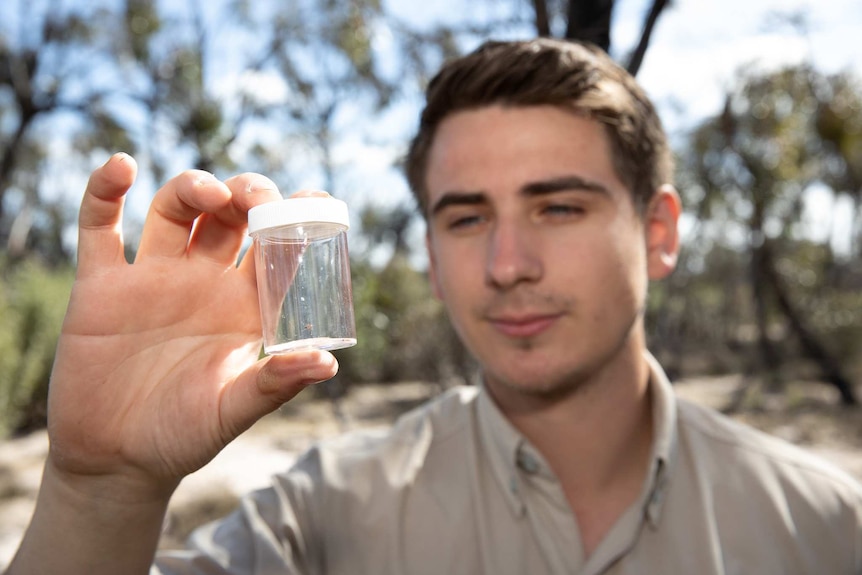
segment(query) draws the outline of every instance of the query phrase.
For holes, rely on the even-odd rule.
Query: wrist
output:
[[[143,474],[128,472],[88,474],[71,472],[62,468],[49,455],[45,465],[40,492],[47,490],[60,496],[71,505],[89,506],[96,505],[107,510],[115,507],[119,510],[132,509],[140,510],[150,508],[164,511],[174,491],[179,484],[179,480],[168,482],[154,480]]]
[[[90,475],[77,475],[62,470],[49,458],[46,464],[34,514],[17,554],[10,567],[9,573],[24,575],[47,573],[65,573],[70,575],[147,574],[158,544],[169,499],[173,489],[128,476]]]

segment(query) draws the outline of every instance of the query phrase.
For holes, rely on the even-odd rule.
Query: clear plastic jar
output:
[[[249,233],[253,237],[257,281],[265,354],[279,354],[302,348],[337,349],[356,345],[356,339],[347,238],[349,223],[347,206],[343,201],[327,196],[309,196],[266,203],[252,208],[248,213]]]

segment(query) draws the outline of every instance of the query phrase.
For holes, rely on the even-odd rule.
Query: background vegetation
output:
[[[52,356],[73,276],[76,204],[88,172],[116,150],[131,152],[141,163],[141,187],[151,193],[176,170],[194,166],[225,176],[242,169],[264,172],[288,190],[309,179],[343,197],[363,175],[339,150],[349,125],[368,143],[388,153],[395,168],[414,124],[416,111],[409,104],[442,60],[487,37],[551,35],[592,40],[609,50],[613,0],[469,2],[480,18],[460,24],[416,28],[387,10],[380,0],[187,3],[184,8],[147,0],[48,2],[9,2],[0,31],[0,434],[19,433],[42,425]],[[792,378],[809,378],[832,386],[836,403],[857,404],[862,334],[862,84],[849,74],[825,75],[807,64],[762,74],[743,72],[727,91],[725,109],[677,141],[680,186],[686,204],[687,241],[678,273],[652,290],[648,319],[652,348],[673,374],[743,372],[776,394]],[[359,346],[339,353],[343,372],[326,391],[338,393],[351,384],[422,379],[446,385],[470,380],[474,367],[428,288],[421,262],[417,220],[411,205],[385,199],[363,203],[351,244]],[[655,0],[645,16],[641,36],[621,62],[636,74],[648,47],[652,29],[668,2]],[[805,217],[815,203],[834,218],[842,209],[852,238],[838,237],[843,229],[815,238]],[[126,225],[131,246],[141,222],[132,212]],[[378,49],[381,34],[387,38],[387,50]],[[239,69],[239,81],[223,81]]]

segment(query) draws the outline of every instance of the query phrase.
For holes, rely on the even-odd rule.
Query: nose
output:
[[[541,278],[543,271],[540,246],[538,244],[537,230],[532,229],[527,225],[511,222],[505,222],[497,220],[489,237],[485,275],[487,284],[497,289],[509,289],[523,282],[534,282]]]

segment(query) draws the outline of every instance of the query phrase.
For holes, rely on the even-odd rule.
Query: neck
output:
[[[639,489],[647,469],[652,440],[652,423],[651,404],[648,391],[649,369],[640,345],[623,346],[615,358],[585,380],[571,386],[569,393],[545,394],[523,393],[488,382],[489,391],[507,418],[543,455],[567,491],[585,494],[593,494],[635,478]]]
[[[618,357],[585,381],[578,381],[570,393],[544,397],[522,393],[519,401],[511,388],[506,390],[488,380],[489,391],[510,421],[542,454],[559,481],[563,492],[579,526],[583,552],[586,557],[590,556],[625,510],[638,499],[649,468],[653,430],[651,400],[649,394],[649,368],[640,345],[624,346]]]

